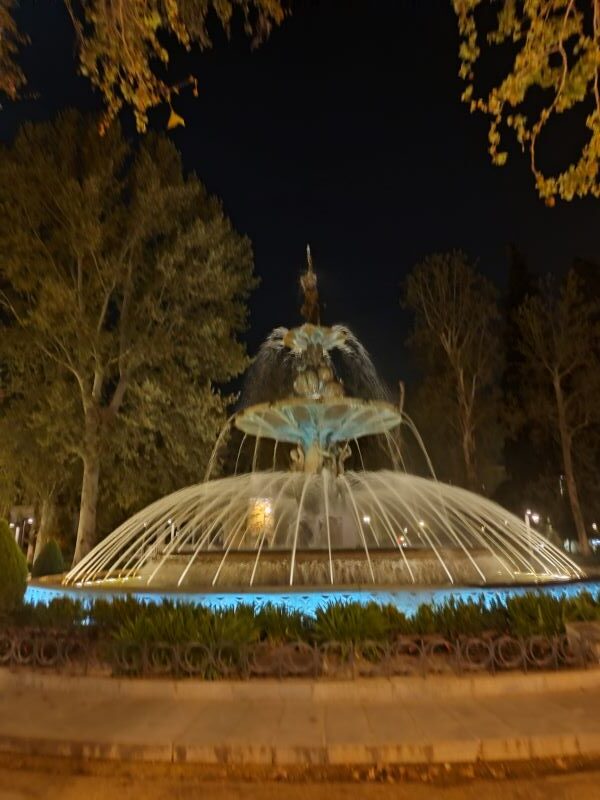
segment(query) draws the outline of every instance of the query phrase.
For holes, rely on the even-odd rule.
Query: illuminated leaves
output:
[[[76,32],[80,70],[102,94],[106,110],[100,127],[103,132],[124,106],[133,110],[138,131],[146,131],[149,110],[163,103],[169,104],[180,89],[188,85],[197,96],[197,80],[192,77],[177,85],[172,85],[165,76],[170,60],[167,44],[170,38],[189,51],[194,44],[205,50],[212,45],[209,29],[216,20],[228,33],[236,12],[240,14],[245,32],[255,45],[268,36],[273,26],[281,24],[285,14],[282,0],[82,0],[80,5],[64,0]],[[14,99],[26,81],[16,62],[17,48],[21,40],[12,15],[13,0],[0,0],[0,91]],[[182,118],[178,118],[173,126],[184,124]]]
[[[79,32],[81,70],[102,93],[106,104],[105,125],[109,123],[125,104],[133,109],[138,129],[144,131],[147,125],[149,110],[163,103],[169,103],[182,86],[173,86],[162,76],[169,63],[169,52],[165,45],[166,36],[171,36],[188,51],[195,44],[204,49],[212,46],[208,27],[215,18],[228,33],[236,9],[242,12],[245,31],[257,41],[268,35],[272,27],[282,22],[284,14],[280,0],[84,0],[85,20],[77,28]],[[196,80],[192,77],[182,85],[191,85],[196,93]],[[184,124],[180,116],[175,124]]]
[[[180,126],[185,127],[185,120],[172,109],[171,110],[169,118],[167,125],[167,129],[172,130]]]
[[[19,44],[25,42],[25,37],[21,36],[17,30],[16,24],[12,16],[12,11],[14,4],[13,0],[0,0],[0,91],[11,99],[15,99],[26,81],[23,73],[16,63],[16,57]]]
[[[519,144],[528,154],[538,193],[551,206],[557,197],[567,200],[586,195],[600,197],[600,78],[600,0],[506,0],[493,6],[498,9],[494,28],[484,36],[479,13],[491,3],[482,0],[452,0],[458,19],[460,38],[459,54],[460,62],[459,75],[468,84],[461,96],[472,112],[481,111],[490,117],[488,147],[493,163],[499,165],[506,163],[507,153],[500,147],[505,128],[512,130]],[[585,123],[589,134],[576,159],[563,171],[549,176],[541,167],[536,149],[540,135],[552,118],[580,106],[589,109]],[[476,68],[484,46],[512,46],[514,55],[511,69],[497,85],[479,95],[475,90]]]

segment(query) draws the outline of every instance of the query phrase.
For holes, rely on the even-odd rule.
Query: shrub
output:
[[[256,620],[259,630],[260,639],[278,643],[305,640],[309,634],[309,623],[306,617],[300,612],[287,610],[286,608],[270,604],[266,604],[256,615]]]
[[[17,544],[8,523],[4,520],[0,520],[0,612],[12,612],[22,604],[26,588],[27,576],[27,566],[26,559]]]
[[[543,593],[527,592],[526,594],[510,597],[506,601],[507,626],[512,635],[526,637],[534,635],[550,636],[563,633],[564,629],[566,605],[566,597],[556,597]]]
[[[585,591],[573,597],[565,599],[565,606],[564,611],[565,621],[581,622],[586,621],[594,621],[600,619],[600,605],[597,598],[596,601],[589,592]]]
[[[461,636],[478,636],[488,632],[502,632],[505,628],[505,608],[496,601],[488,607],[483,600],[476,601],[472,600],[463,601],[452,596],[440,605],[420,606],[415,617],[414,623],[418,633],[425,634],[436,634],[449,639],[455,639]]]
[[[314,638],[319,642],[359,643],[369,641],[379,641],[384,639],[390,634],[391,620],[388,610],[373,602],[363,605],[356,603],[335,602],[317,610],[313,628]]]
[[[147,604],[130,595],[120,597],[116,597],[110,600],[99,599],[95,600],[89,613],[90,623],[96,627],[100,632],[113,632],[120,627],[136,619],[144,613],[147,608]]]
[[[81,601],[67,597],[58,597],[51,600],[48,604],[40,603],[34,605],[24,604],[11,615],[12,621],[19,625],[40,628],[70,628],[80,624],[86,619],[86,611]]]
[[[60,574],[65,571],[65,563],[59,546],[56,540],[51,538],[46,543],[41,550],[34,562],[31,573],[33,577],[40,577]]]

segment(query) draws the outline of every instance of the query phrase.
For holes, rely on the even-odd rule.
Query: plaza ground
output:
[[[464,775],[432,780],[429,775],[413,774],[403,779],[397,776],[382,780],[356,779],[342,777],[317,780],[280,777],[276,780],[259,774],[233,775],[181,774],[175,767],[165,766],[159,771],[146,765],[115,769],[115,765],[100,765],[89,774],[82,774],[82,766],[65,761],[55,764],[15,759],[10,767],[5,757],[0,759],[0,800],[115,800],[196,800],[281,800],[379,800],[583,800],[600,800],[600,763],[581,765],[573,772],[567,763],[551,765],[539,773],[534,767],[503,778],[469,778]]]
[[[584,670],[490,675],[437,675],[338,681],[316,680],[189,681],[125,679],[0,669],[0,800],[134,800],[190,800],[197,797],[219,800],[353,800],[477,800],[600,799],[600,668]]]
[[[12,671],[0,669],[0,753],[29,756],[189,765],[280,767],[353,765],[470,764],[560,758],[593,758],[600,755],[600,669],[523,673],[412,676],[353,680],[282,680],[216,681],[129,679],[48,673],[24,668]]]

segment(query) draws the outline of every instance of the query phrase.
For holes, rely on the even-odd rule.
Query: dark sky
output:
[[[399,307],[399,283],[414,263],[428,253],[459,247],[478,259],[482,270],[502,287],[506,284],[506,244],[512,241],[525,252],[531,268],[539,272],[563,270],[575,256],[600,258],[599,207],[597,201],[578,201],[548,209],[537,199],[525,157],[513,158],[505,169],[491,167],[486,150],[486,123],[459,102],[456,23],[449,0],[295,0],[295,14],[256,52],[238,35],[228,44],[220,40],[212,53],[193,53],[175,66],[199,77],[200,97],[182,96],[176,106],[188,125],[172,134],[187,167],[196,171],[211,191],[220,196],[236,227],[254,241],[256,269],[263,281],[253,298],[249,345],[252,352],[273,326],[297,322],[297,278],[303,264],[305,243],[310,242],[318,272],[327,322],[346,322],[360,336],[388,381],[394,382],[409,371],[404,346],[409,321]],[[75,77],[70,31],[61,0],[23,0],[21,16],[33,42],[22,60],[39,98],[6,105],[0,116],[0,138],[8,140],[23,119],[44,119],[66,106],[97,107],[99,103],[83,79]],[[163,109],[153,117],[155,127],[165,127],[168,112]]]

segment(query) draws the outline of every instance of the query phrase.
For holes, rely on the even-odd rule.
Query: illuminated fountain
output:
[[[320,325],[317,281],[308,252],[308,269],[302,277],[304,324],[294,329],[277,328],[263,345],[250,374],[240,410],[229,421],[218,440],[205,481],[165,497],[131,517],[84,558],[65,578],[66,584],[119,584],[194,592],[212,587],[341,586],[480,585],[538,583],[580,578],[582,572],[562,552],[519,519],[486,498],[449,485],[411,475],[404,471],[400,433],[406,429],[419,436],[400,406],[390,403],[365,350],[346,327]],[[241,437],[232,476],[211,480],[221,449],[234,433]],[[388,458],[388,468],[365,470],[361,445],[376,441]],[[245,474],[236,474],[244,453],[251,464]]]

